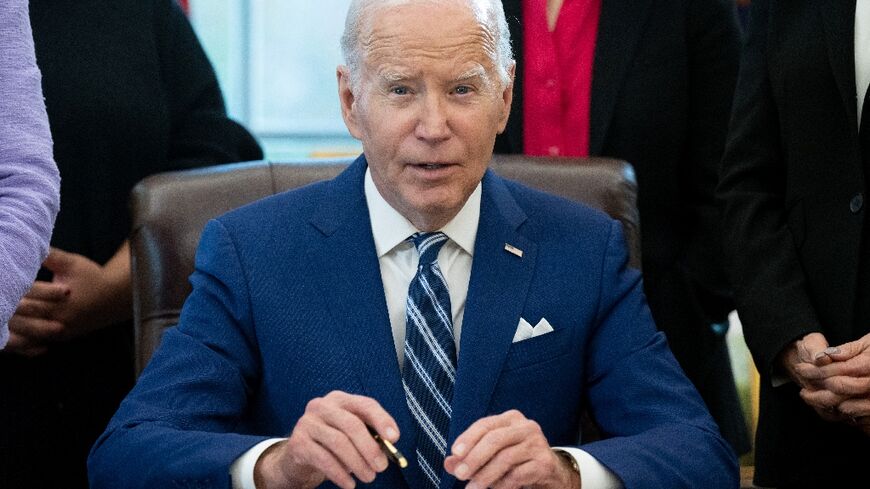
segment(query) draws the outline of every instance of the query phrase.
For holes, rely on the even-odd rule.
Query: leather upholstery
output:
[[[140,182],[132,192],[133,228],[131,238],[136,365],[137,374],[144,368],[158,344],[164,330],[177,322],[183,304],[191,289],[188,278],[193,271],[195,252],[201,232],[208,220],[242,205],[267,196],[335,176],[352,162],[353,158],[295,162],[279,162],[259,161],[164,173],[151,176]],[[627,162],[606,158],[534,158],[518,155],[495,155],[491,167],[499,175],[603,210],[623,224],[629,249],[631,264],[640,268],[640,232],[636,201],[637,190],[633,170]]]

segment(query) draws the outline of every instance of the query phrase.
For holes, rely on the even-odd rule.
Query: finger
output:
[[[515,444],[501,449],[490,458],[471,476],[470,481],[479,487],[484,488],[490,488],[495,482],[504,478],[516,467],[531,460],[531,450],[523,444]]]
[[[340,462],[328,448],[321,445],[312,439],[309,443],[305,443],[305,448],[301,451],[305,454],[305,459],[310,466],[314,467],[324,475],[324,477],[343,489],[353,489],[356,484],[346,467]]]
[[[829,346],[827,341],[821,333],[810,333],[802,338],[797,344],[797,350],[799,358],[804,362],[811,363],[815,361],[817,354],[824,351]]]
[[[813,365],[817,367],[822,367],[834,363],[834,361],[826,352],[827,349],[820,352],[817,352],[814,356]]]
[[[864,336],[863,338],[834,347],[830,347],[824,350],[825,354],[835,361],[843,361],[848,360],[870,349],[870,341]]]
[[[70,268],[74,264],[76,255],[60,249],[52,247],[43,263],[43,266],[54,273],[62,273]]]
[[[19,303],[16,309],[15,314],[46,319],[52,316],[55,308],[53,303],[37,299],[26,297],[24,297]]]
[[[503,477],[489,486],[493,489],[515,489],[531,485],[541,478],[537,476],[534,462],[529,461],[513,468]]]
[[[854,418],[862,418],[866,417],[870,420],[870,399],[866,398],[859,399],[848,399],[842,402],[838,407],[840,411],[845,415]]]
[[[870,377],[860,377],[836,376],[824,380],[823,382],[825,389],[839,396],[846,398],[856,396],[864,397],[870,394]]]
[[[54,282],[36,281],[28,292],[25,297],[55,303],[63,301],[70,296],[71,291],[68,285]]]
[[[53,320],[17,315],[13,315],[8,324],[10,332],[14,332],[17,334],[28,337],[35,340],[46,341],[60,339],[64,331],[64,327],[63,323]]]
[[[844,397],[833,393],[827,390],[818,390],[812,391],[807,389],[803,389],[799,392],[801,397],[809,406],[829,411],[833,410],[842,402],[847,399]]]
[[[4,349],[4,351],[13,353],[29,357],[33,357],[41,355],[47,352],[48,348],[42,344],[37,342],[31,338],[12,332],[10,333],[7,344]]]
[[[800,378],[798,379],[803,384],[809,384],[817,388],[822,388],[822,381],[828,377],[826,368],[811,363],[801,362],[793,366],[793,372]]]
[[[865,377],[870,377],[870,352],[866,351],[862,353],[846,360],[834,362],[828,365],[817,368],[817,372],[813,373],[809,373],[809,375],[816,375],[820,378],[826,378],[838,376]]]
[[[510,427],[496,429],[488,432],[470,449],[457,470],[464,465],[467,469],[462,471],[466,479],[476,479],[480,471],[484,470],[491,462],[498,458],[501,452],[521,443],[529,436],[528,430],[523,430]],[[492,470],[500,470],[493,467],[490,471],[491,478],[487,479],[489,483],[503,476],[504,471],[494,474]]]
[[[379,444],[373,438],[364,422],[355,414],[342,409],[326,409],[320,413],[326,424],[340,433],[349,441],[350,447],[362,463],[366,464],[367,468],[373,472],[372,479],[375,472],[381,472],[387,468],[388,461]],[[358,473],[354,465],[348,465],[354,469],[354,473]]]
[[[511,422],[504,412],[503,414],[482,418],[474,423],[464,432],[458,436],[451,448],[451,453],[456,457],[451,460],[463,459],[480,440],[486,433],[499,428],[507,427]]]
[[[354,395],[339,391],[333,391],[320,399],[316,399],[309,403],[309,409],[313,415],[320,418],[323,422],[344,434],[353,446],[355,453],[361,457],[372,471],[381,472],[388,467],[388,461],[380,446],[374,439],[369,431],[369,426],[380,427],[381,436],[387,439],[398,440],[398,426],[390,415],[373,399],[364,396]]]
[[[369,397],[344,393],[337,390],[335,393],[344,408],[358,416],[363,422],[366,425],[373,428],[380,436],[394,443],[398,441],[400,434],[398,426],[392,416],[375,400]]]
[[[348,437],[343,432],[328,425],[318,423],[313,425],[312,429],[309,433],[313,440],[326,449],[331,452],[333,457],[344,467],[346,472],[350,472],[360,480],[366,482],[370,482],[374,480],[376,473],[367,463]]]

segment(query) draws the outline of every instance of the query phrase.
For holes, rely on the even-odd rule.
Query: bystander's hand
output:
[[[802,375],[821,385],[822,389],[801,394],[807,402],[823,405],[829,405],[848,422],[870,436],[870,333],[857,340],[824,350],[824,355],[830,362],[813,368],[802,368]]]
[[[6,350],[31,357],[44,353],[52,343],[67,341],[129,318],[131,314],[129,259],[126,254],[121,257],[122,262],[113,262],[103,266],[81,255],[53,248],[42,265],[53,273],[52,282],[36,281],[24,298],[20,301],[15,313],[9,322],[10,339]]]
[[[373,482],[377,474],[387,469],[388,463],[386,456],[369,432],[368,427],[374,428],[380,436],[394,443],[399,439],[399,428],[393,419],[374,399],[338,391],[334,391],[321,398],[315,398],[307,404],[305,412],[296,424],[289,439],[272,446],[260,457],[255,467],[255,485],[261,489],[304,489],[313,488],[328,480],[344,489],[356,487],[354,478],[367,483]]]
[[[515,409],[499,415],[483,418],[473,424],[457,438],[452,447],[452,452],[445,460],[445,469],[459,480],[469,481],[467,489],[517,489],[521,488],[544,489],[575,489],[580,487],[580,477],[567,463],[552,450],[539,425]]]
[[[820,417],[831,422],[844,421],[845,419],[836,409],[837,403],[843,399],[836,400],[826,389],[823,376],[819,372],[820,368],[833,362],[825,352],[829,345],[827,339],[820,333],[810,333],[788,346],[780,355],[779,364],[787,374],[801,389],[800,394],[806,403],[815,410]]]

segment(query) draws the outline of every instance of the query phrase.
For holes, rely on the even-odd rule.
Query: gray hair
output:
[[[499,0],[465,0],[483,26],[495,36],[497,49],[496,57],[493,61],[497,68],[500,81],[504,87],[510,82],[510,70],[514,63],[508,26],[502,4]],[[341,38],[341,46],[344,62],[347,67],[351,88],[355,91],[363,55],[359,40],[362,26],[363,12],[367,7],[380,6],[391,6],[409,3],[416,0],[352,0],[347,13],[344,32]]]

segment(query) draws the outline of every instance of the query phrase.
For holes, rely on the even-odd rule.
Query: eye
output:
[[[468,94],[472,92],[472,88],[470,86],[464,85],[459,85],[461,86],[457,86],[454,90],[454,93],[458,95],[464,95]]]
[[[390,93],[394,95],[407,95],[409,92],[408,88],[403,86],[396,86],[390,88]]]

